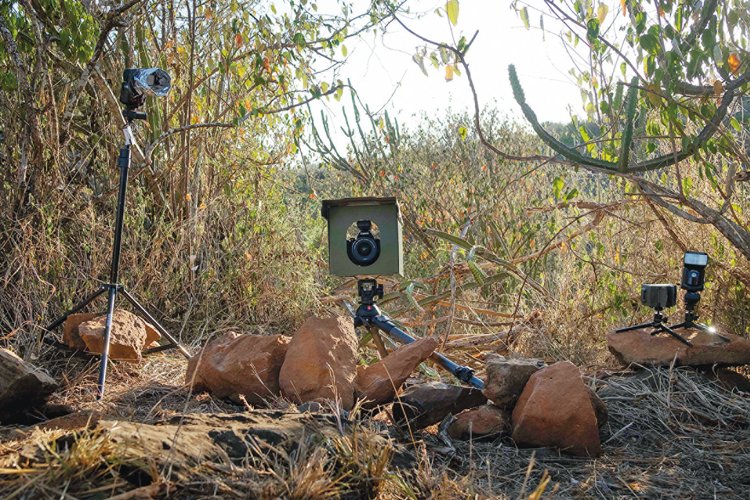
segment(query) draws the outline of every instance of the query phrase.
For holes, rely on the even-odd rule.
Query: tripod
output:
[[[685,294],[685,320],[681,323],[673,325],[669,328],[676,329],[680,329],[695,328],[708,333],[715,333],[714,329],[711,328],[704,324],[695,322],[699,317],[696,311],[697,305],[701,298],[699,292],[690,292],[690,291]]]
[[[97,389],[97,399],[102,399],[105,389],[112,323],[117,293],[121,293],[169,343],[145,350],[143,354],[148,354],[177,348],[187,359],[191,357],[189,353],[136,299],[123,285],[118,283],[121,243],[129,168],[131,159],[131,146],[133,142],[133,138],[131,125],[134,120],[146,120],[146,112],[137,112],[133,106],[128,106],[123,113],[126,123],[124,128],[125,144],[120,150],[117,163],[120,169],[119,190],[109,282],[101,285],[99,289],[85,298],[49,325],[41,334],[43,341],[54,346],[68,349],[68,346],[56,340],[47,338],[46,334],[59,326],[71,315],[81,310],[101,295],[108,291],[108,305],[103,346],[101,355],[100,368]]]
[[[615,332],[618,333],[641,329],[649,327],[653,327],[654,329],[651,333],[652,336],[662,332],[666,332],[687,346],[692,346],[691,342],[681,335],[674,331],[675,328],[683,327],[685,324],[676,325],[671,327],[666,325],[665,323],[667,319],[662,313],[662,308],[658,306],[655,310],[654,319],[650,322],[617,329]]]
[[[353,314],[355,327],[365,326],[368,330],[379,330],[389,335],[400,343],[407,344],[414,342],[415,338],[398,328],[391,318],[382,312],[376,304],[376,298],[383,298],[383,286],[374,279],[363,279],[358,281],[359,306]],[[458,365],[441,354],[433,353],[430,358],[451,373],[462,382],[470,384],[479,389],[484,389],[483,381],[474,376],[474,371],[469,367]],[[376,342],[381,342],[377,332],[373,332],[373,338],[377,338]],[[385,351],[382,344],[377,344],[381,354]]]

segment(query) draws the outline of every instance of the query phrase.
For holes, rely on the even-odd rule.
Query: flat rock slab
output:
[[[677,365],[690,366],[720,365],[733,366],[750,364],[750,340],[730,334],[713,334],[697,330],[679,330],[678,332],[694,345],[689,347],[666,333],[651,335],[651,329],[642,329],[629,332],[616,333],[612,332],[607,335],[608,348],[623,365],[637,364],[657,366],[670,366],[674,361]]]

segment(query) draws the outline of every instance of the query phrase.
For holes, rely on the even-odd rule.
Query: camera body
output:
[[[677,289],[676,285],[670,284],[642,284],[641,299],[642,304],[653,309],[660,310],[672,307],[676,305],[677,295]]]
[[[167,95],[171,88],[171,78],[168,73],[161,69],[157,68],[130,68],[123,71],[123,79],[120,92],[120,102],[126,106],[126,108],[133,110],[143,105],[146,95],[150,94],[161,97]]]
[[[684,254],[684,264],[681,282],[681,288],[689,292],[699,292],[704,290],[705,280],[705,272],[708,262],[708,255],[702,252],[688,251]]]
[[[334,275],[343,276],[376,275],[403,275],[403,254],[402,223],[399,205],[395,198],[362,197],[323,201],[321,213],[328,223],[329,272]]]
[[[380,252],[380,239],[375,237],[372,232],[372,222],[369,220],[361,220],[356,222],[359,232],[356,237],[347,239],[347,254],[350,260],[359,266],[363,267],[371,265],[379,258]]]

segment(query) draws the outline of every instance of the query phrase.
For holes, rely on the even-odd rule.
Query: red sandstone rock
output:
[[[251,404],[261,404],[268,398],[279,394],[279,376],[290,338],[278,335],[239,335],[233,332],[229,332],[209,342],[198,355],[192,357],[188,364],[186,383],[196,391],[205,390],[220,398],[230,398],[237,401],[241,395]]]
[[[145,322],[141,319],[128,311],[117,309],[113,314],[109,355],[112,360],[135,361],[142,361],[141,351],[146,343],[147,336]],[[88,351],[99,354],[103,348],[106,319],[106,314],[80,324],[78,330],[81,338],[85,344]]]
[[[366,400],[364,406],[370,408],[390,402],[414,369],[434,352],[438,345],[437,340],[431,337],[426,337],[398,348],[376,363],[367,367],[357,366],[358,371],[356,381],[357,396]]]
[[[279,382],[282,395],[297,403],[320,400],[331,400],[338,399],[345,410],[352,409],[354,402],[354,380],[356,375],[357,355],[357,339],[351,318],[341,316],[332,318],[320,318],[312,317],[305,322],[292,338],[288,348],[286,357],[281,369]]]
[[[144,322],[146,329],[146,340],[144,345],[144,349],[151,347],[154,343],[158,342],[161,338],[161,334],[158,332],[154,326],[144,320]]]
[[[65,320],[63,327],[62,342],[72,348],[81,351],[86,350],[86,345],[79,333],[79,327],[81,323],[94,319],[100,314],[97,313],[79,313],[69,315]]]
[[[448,427],[448,434],[455,439],[471,439],[496,436],[501,434],[509,427],[510,421],[510,415],[508,411],[493,405],[488,404],[463,411],[456,416],[456,420]]]
[[[513,432],[512,436],[517,445],[537,447],[556,447],[567,453],[580,456],[599,456],[601,452],[597,418],[589,391],[581,377],[580,370],[569,361],[556,363],[533,374],[527,383],[512,413]]]
[[[677,365],[695,366],[710,365],[741,365],[750,364],[750,340],[729,334],[713,334],[696,330],[677,330],[694,345],[689,347],[667,334],[650,335],[651,329],[644,329],[628,332],[616,333],[612,332],[607,335],[608,348],[622,364],[627,365],[633,363],[658,366],[670,366],[675,359]]]

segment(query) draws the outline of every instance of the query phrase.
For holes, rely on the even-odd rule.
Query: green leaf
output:
[[[560,199],[560,196],[562,192],[562,190],[564,186],[564,180],[559,176],[554,179],[552,184],[553,188],[553,193],[556,200]]]
[[[459,14],[459,0],[448,0],[446,3],[446,12],[449,20],[452,25],[457,25],[458,18]]]
[[[522,21],[524,25],[527,30],[531,27],[530,26],[527,7],[523,7],[520,11],[519,13]]]
[[[591,18],[587,23],[587,31],[586,36],[589,43],[592,43],[597,40],[599,33],[600,25],[597,19]]]
[[[466,127],[464,126],[459,126],[458,129],[458,133],[462,141],[465,141],[467,136],[468,131]]]

